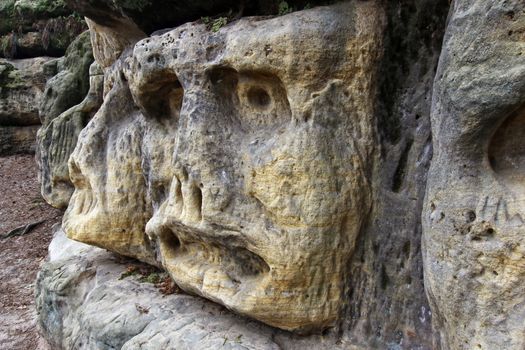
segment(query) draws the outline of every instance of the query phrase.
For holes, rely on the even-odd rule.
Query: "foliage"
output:
[[[139,273],[139,268],[136,266],[131,265],[126,268],[126,269],[121,275],[118,280],[122,280],[128,277],[133,276]]]
[[[157,272],[152,272],[148,274],[143,276],[139,279],[140,282],[145,283],[157,284],[161,282],[163,276],[161,276],[161,274]]]
[[[292,12],[293,10],[293,8],[285,1],[281,1],[278,6],[278,15],[280,16],[288,14]]]
[[[17,48],[17,36],[14,32],[4,36],[0,38],[0,55],[7,58],[13,58],[16,56]]]
[[[143,283],[147,283],[156,284],[161,283],[166,276],[167,278],[167,274],[161,272],[157,269],[151,266],[144,265],[129,265],[119,278],[121,280],[131,276],[140,275],[138,281]]]
[[[64,0],[18,0],[15,6],[16,16],[22,20],[32,22],[36,19],[46,19],[51,17],[55,17],[59,16],[64,15],[70,12]]]
[[[65,51],[68,47],[75,39],[76,37],[86,29],[86,24],[82,19],[75,15],[71,15],[67,17],[63,16],[51,19],[46,22],[45,26],[42,30],[42,42],[43,46],[46,50],[49,48],[57,49]]]
[[[216,19],[212,22],[211,29],[213,32],[217,32],[224,26],[228,23],[228,21],[227,17],[220,17]]]
[[[226,17],[221,16],[221,17],[214,18],[208,17],[201,17],[201,21],[206,25],[207,29],[213,31],[213,32],[217,32],[228,23],[229,19]]]

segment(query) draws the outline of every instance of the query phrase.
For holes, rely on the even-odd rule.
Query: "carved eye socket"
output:
[[[211,91],[216,95],[218,107],[225,116],[234,116],[244,131],[249,134],[278,127],[291,119],[291,113],[285,89],[280,79],[276,75],[254,71],[243,71],[239,72],[231,68],[225,67],[216,67],[208,72]]]
[[[266,109],[270,106],[272,101],[270,96],[266,90],[260,87],[253,87],[248,90],[247,94],[247,98],[250,104],[254,107],[260,109]]]
[[[239,80],[237,88],[237,94],[239,103],[238,108],[239,118],[244,129],[250,133],[279,127],[291,119],[291,113],[285,88],[279,78],[270,74],[265,74],[258,72],[243,72],[239,74]]]

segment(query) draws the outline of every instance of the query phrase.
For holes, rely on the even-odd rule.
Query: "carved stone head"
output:
[[[525,62],[524,48],[525,18],[523,14],[523,2],[469,0],[456,3],[451,13],[434,88],[432,115],[432,127],[434,143],[434,155],[429,173],[425,208],[423,214],[423,250],[425,273],[425,286],[433,313],[433,323],[443,349],[520,349],[525,347],[525,287],[523,282],[525,278]]]
[[[272,19],[246,18],[213,32],[203,24],[188,24],[161,35],[142,40],[107,72],[106,85],[112,86],[101,109],[81,135],[79,145],[70,160],[70,171],[76,190],[63,222],[69,237],[150,262],[155,260],[166,269],[181,288],[220,303],[233,310],[280,328],[304,332],[326,328],[334,323],[340,310],[345,276],[356,238],[371,208],[370,178],[375,142],[374,106],[376,70],[380,52],[381,13],[374,2],[349,3],[303,11]]]

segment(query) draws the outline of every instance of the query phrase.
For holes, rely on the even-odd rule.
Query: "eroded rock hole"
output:
[[[237,248],[226,249],[227,254],[223,256],[222,263],[225,270],[233,280],[238,281],[248,277],[252,277],[269,272],[270,269],[267,263],[260,257],[256,254],[244,248],[237,247]]]
[[[398,193],[402,190],[403,185],[405,181],[409,156],[413,142],[413,140],[407,140],[404,150],[399,160],[397,168],[393,178],[392,185],[392,191]]]
[[[182,104],[184,92],[179,82],[170,82],[158,88],[151,91],[145,96],[142,98],[144,109],[144,114],[150,118],[155,119],[161,122],[177,122],[178,120]]]
[[[253,106],[260,109],[264,109],[270,106],[271,102],[271,98],[267,91],[260,87],[253,87],[248,90],[247,95],[248,100],[252,106]]]
[[[470,210],[465,213],[466,222],[469,223],[471,223],[475,221],[476,219],[476,214],[475,212]]]
[[[166,248],[169,252],[173,253],[178,250],[181,246],[181,242],[177,236],[174,232],[170,230],[167,230],[162,233],[162,241]]]
[[[522,109],[508,118],[499,128],[494,135],[490,143],[488,155],[490,164],[493,170],[508,184],[514,187],[525,189],[525,108]]]

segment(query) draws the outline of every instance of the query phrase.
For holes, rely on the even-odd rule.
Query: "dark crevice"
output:
[[[401,189],[405,180],[407,163],[408,163],[409,154],[413,144],[413,140],[408,140],[405,146],[405,148],[401,155],[400,159],[393,178],[392,187],[392,191],[398,193]]]

